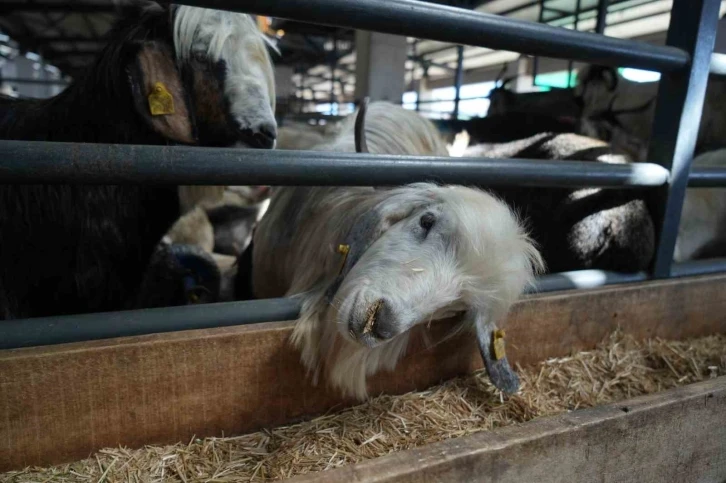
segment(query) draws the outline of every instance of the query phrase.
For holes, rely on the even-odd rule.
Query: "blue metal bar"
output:
[[[174,146],[118,145],[9,141],[0,141],[0,184],[175,184],[198,185],[260,185],[373,186],[396,185],[425,180],[444,183],[476,184],[485,186],[518,185],[527,186],[576,187],[593,186],[630,188],[665,185],[668,178],[668,171],[655,163],[611,164],[591,162],[410,156],[304,151],[286,151]]]
[[[589,289],[614,284],[640,282],[648,280],[648,274],[644,272],[629,273],[622,273],[599,270],[582,270],[578,271],[565,272],[547,275],[539,278],[536,284],[528,293],[540,293],[578,289]]]
[[[102,339],[207,328],[245,325],[266,322],[290,320],[297,319],[299,312],[299,300],[292,298],[272,299],[161,308],[37,318],[0,321],[0,350],[5,349]]]
[[[463,81],[463,71],[464,49],[463,45],[457,45],[457,63],[455,77],[455,92],[454,107],[452,115],[452,119],[456,120],[459,116],[459,105],[461,98],[460,94]]]
[[[651,210],[658,228],[659,240],[653,269],[655,277],[664,278],[670,275],[671,267],[682,207],[689,176],[690,165],[694,154],[717,27],[720,0],[674,0],[671,21],[667,37],[667,44],[687,51],[693,60],[688,68],[663,75],[660,81],[650,147],[647,159],[656,160],[671,171],[670,184],[656,192],[651,201]]]
[[[605,29],[607,25],[607,20],[608,6],[609,0],[598,0],[598,6],[596,23],[595,32],[599,34],[604,34]]]
[[[466,45],[472,45],[536,55],[575,60],[603,65],[632,67],[660,71],[678,70],[688,65],[689,55],[683,50],[670,46],[658,46],[561,28],[417,0],[247,0],[243,1],[223,0],[179,0],[177,3],[224,10],[231,10],[295,20],[304,22],[388,33]]]
[[[199,329],[245,325],[267,322],[294,320],[299,316],[300,304],[297,298],[271,299],[114,312],[0,321],[0,350],[150,334]],[[642,272],[629,274],[592,270],[584,270],[547,275],[539,277],[534,287],[528,293],[533,294],[578,289],[592,289],[608,285],[648,281],[648,275]],[[674,265],[673,277],[683,277],[726,272],[726,259],[713,259]]]
[[[726,168],[712,167],[699,167],[695,168],[692,168],[688,180],[688,188],[726,188]]]

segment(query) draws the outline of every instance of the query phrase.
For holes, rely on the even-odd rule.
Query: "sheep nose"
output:
[[[376,338],[380,340],[386,340],[392,338],[398,333],[396,325],[396,319],[389,302],[384,299],[380,299],[373,307],[375,307],[372,325],[369,318],[367,325],[370,329],[371,334]]]
[[[245,141],[251,148],[270,149],[274,147],[277,136],[277,129],[275,123],[266,123],[252,129],[245,129],[241,130],[240,135],[243,141]]]

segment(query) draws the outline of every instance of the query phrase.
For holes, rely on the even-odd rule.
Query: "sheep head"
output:
[[[136,110],[158,133],[173,141],[211,146],[236,146],[267,149],[274,147],[278,129],[274,117],[275,99],[274,74],[267,47],[274,48],[249,15],[187,6],[151,3],[137,18],[127,19],[119,25],[122,43],[111,43],[109,49],[120,48],[131,52],[126,68]]]
[[[476,329],[483,358],[493,383],[505,392],[515,392],[518,385],[517,378],[504,358],[491,347],[497,323],[502,321],[511,306],[542,265],[540,256],[507,206],[483,191],[458,186],[442,187],[422,183],[371,194],[379,199],[372,209],[360,212],[339,245],[348,247],[347,253],[330,253],[343,262],[330,265],[332,279],[318,298],[305,295],[300,319],[293,334],[293,341],[302,351],[303,362],[317,374],[324,372],[332,385],[357,398],[366,397],[366,377],[382,368],[393,369],[405,350],[411,327],[461,314],[462,325]]]

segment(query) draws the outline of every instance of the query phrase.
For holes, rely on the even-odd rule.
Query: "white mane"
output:
[[[234,12],[216,10],[182,5],[177,7],[174,22],[174,40],[177,56],[181,59],[185,59],[191,56],[198,40],[198,31],[206,25],[214,25],[212,36],[206,52],[212,59],[217,60],[221,58],[223,47],[226,41],[236,42],[243,38],[254,38],[259,41],[259,45],[263,50],[267,45],[279,54],[279,51],[273,41],[263,34],[258,28],[256,23],[250,15]]]

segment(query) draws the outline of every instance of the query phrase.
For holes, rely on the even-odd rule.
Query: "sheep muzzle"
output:
[[[366,321],[362,334],[367,334],[371,333],[374,329],[375,324],[377,320],[379,312],[384,303],[383,300],[378,300],[368,308],[367,313],[366,311],[367,316]]]

